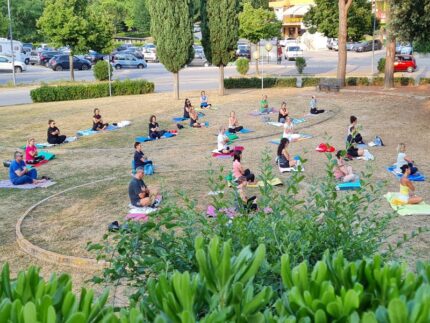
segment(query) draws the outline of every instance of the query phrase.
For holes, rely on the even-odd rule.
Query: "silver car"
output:
[[[134,55],[128,54],[123,54],[119,53],[114,55],[113,60],[111,64],[115,69],[130,68],[135,68],[142,69],[147,67],[147,64],[145,60],[136,58]]]

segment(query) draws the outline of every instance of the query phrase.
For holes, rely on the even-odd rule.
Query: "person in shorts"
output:
[[[131,204],[135,207],[157,207],[159,204],[159,199],[156,199],[157,193],[157,189],[151,189],[145,184],[143,180],[144,174],[144,167],[137,167],[136,172],[129,184],[128,191],[129,196]]]

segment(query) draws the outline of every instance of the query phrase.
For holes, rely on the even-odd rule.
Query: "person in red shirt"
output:
[[[282,60],[282,47],[278,42],[277,49],[277,63],[280,64],[281,64]]]

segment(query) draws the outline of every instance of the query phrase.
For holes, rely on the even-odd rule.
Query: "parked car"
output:
[[[39,64],[48,67],[49,63],[49,60],[55,56],[63,53],[56,51],[42,51],[39,55]]]
[[[338,41],[337,38],[328,38],[327,41],[326,46],[329,50],[333,50],[333,46],[335,43],[336,45]]]
[[[89,61],[93,64],[97,63],[99,61],[104,59],[104,55],[101,54],[95,51],[91,50],[90,49],[89,53],[84,56],[85,59]]]
[[[0,70],[4,71],[8,71],[12,72],[12,58],[7,56],[1,55],[0,56]],[[17,60],[14,60],[14,67],[15,73],[21,73],[22,71],[26,71],[27,68],[25,63],[21,61]]]
[[[394,68],[394,72],[402,72],[406,71],[410,73],[414,72],[418,67],[416,63],[415,58],[411,55],[396,55],[395,57]]]
[[[158,59],[156,47],[154,44],[150,43],[146,44],[142,47],[142,52],[144,56],[145,61],[148,62],[158,62]]]
[[[187,65],[190,66],[202,66],[207,67],[210,65],[205,56],[203,51],[195,51],[194,55],[194,59]]]
[[[49,63],[49,67],[56,71],[68,70],[70,67],[69,55],[62,54],[58,55],[57,55],[50,59]],[[73,68],[77,70],[87,70],[91,69],[91,62],[88,60],[74,56],[73,57]]]
[[[397,42],[396,45],[396,54],[403,54],[412,55],[413,51],[413,48],[410,42]]]
[[[373,50],[373,46],[372,41],[363,41],[365,42],[361,42],[353,46],[353,50],[357,52],[362,52],[371,51]],[[380,40],[374,40],[374,48],[375,50],[379,50],[382,49],[382,44]]]
[[[113,58],[112,65],[115,69],[130,68],[137,68],[142,69],[147,67],[147,62],[143,59],[139,59],[134,56],[130,54],[117,53]]]
[[[279,43],[282,47],[285,47],[289,45],[296,45],[298,43],[297,40],[297,39],[290,37],[287,38],[283,40],[280,40]]]
[[[39,64],[40,59],[39,54],[37,51],[33,50],[32,52],[31,50],[30,57],[30,64],[32,65]]]
[[[122,51],[118,54],[129,54],[134,56],[139,59],[143,60],[144,58],[144,56],[140,51],[136,50],[124,50],[126,51]]]
[[[27,50],[28,49],[31,51],[33,48],[33,44],[31,43],[23,43],[22,46],[24,48]]]
[[[285,49],[285,59],[290,60],[294,60],[299,57],[303,57],[303,51],[300,46],[296,45],[287,45]]]
[[[249,46],[242,45],[238,47],[235,54],[236,58],[243,57],[249,59],[251,59],[251,51],[249,47]]]
[[[358,42],[347,42],[346,47],[347,51],[351,51],[355,48],[353,47],[356,46],[360,43]]]

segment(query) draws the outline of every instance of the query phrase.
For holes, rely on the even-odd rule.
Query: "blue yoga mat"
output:
[[[177,122],[181,122],[189,119],[190,118],[179,117],[176,117],[172,118],[172,121]]]
[[[358,181],[353,182],[341,183],[336,185],[336,189],[339,190],[343,191],[346,190],[356,190],[361,188],[361,184],[359,179]]]
[[[425,176],[418,172],[412,175],[409,175],[408,179],[412,181],[425,181]],[[395,165],[391,165],[393,166],[386,167],[387,171],[388,171],[394,175],[399,179],[403,176],[401,173],[396,173],[395,171],[396,167]]]
[[[137,136],[139,137],[135,137],[135,141],[138,142],[144,143],[145,142],[157,140],[149,137],[141,136]],[[175,135],[171,133],[167,132],[159,139],[164,139],[174,137]]]
[[[100,132],[101,131],[95,131],[91,129],[93,128],[90,128],[88,129],[77,131],[77,136],[87,136],[96,134]],[[107,131],[111,131],[119,129],[119,127],[113,125],[109,125],[103,130]]]
[[[306,119],[302,118],[292,118],[292,123],[295,125],[302,123],[306,121]]]

